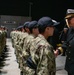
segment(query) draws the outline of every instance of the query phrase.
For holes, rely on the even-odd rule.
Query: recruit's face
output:
[[[39,33],[38,28],[34,28],[33,31],[33,33],[36,37]]]
[[[47,32],[48,36],[53,36],[54,28],[55,27],[47,27]]]

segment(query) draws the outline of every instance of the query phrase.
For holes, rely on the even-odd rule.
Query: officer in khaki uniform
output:
[[[74,9],[68,9],[67,11],[66,18],[65,16],[66,23],[68,27],[68,31],[66,40],[62,45],[62,47],[59,47],[57,51],[59,51],[56,53],[60,53],[59,54],[63,52],[63,50],[66,50],[66,57],[67,55],[66,59],[65,68],[68,73],[68,75],[74,75]]]
[[[36,40],[35,38],[30,49],[31,57],[31,61],[32,59],[33,64],[30,63],[29,65],[31,65],[29,66],[34,65],[30,68],[34,68],[33,69],[35,72],[36,73],[31,75],[55,75],[56,69],[55,60],[55,56],[53,50],[54,50],[52,46],[47,42],[47,39],[48,37],[53,35],[54,30],[54,26],[58,25],[57,24],[53,22],[51,18],[49,17],[41,17],[43,18],[39,19],[38,24],[39,33],[41,33],[37,36],[39,37],[36,37]]]

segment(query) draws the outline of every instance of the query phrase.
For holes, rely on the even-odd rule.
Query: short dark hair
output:
[[[39,33],[44,33],[47,26],[42,26],[44,27],[38,27]]]
[[[29,28],[30,32],[31,34],[33,29],[33,28]]]
[[[29,28],[30,32],[31,34],[32,32],[32,30],[37,28],[39,27],[35,27],[33,28]]]

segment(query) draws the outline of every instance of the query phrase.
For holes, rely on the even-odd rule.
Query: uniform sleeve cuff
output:
[[[58,49],[60,55],[61,53],[62,55],[63,51],[62,47],[59,47]]]

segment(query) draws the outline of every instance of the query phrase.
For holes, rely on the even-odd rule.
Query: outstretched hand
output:
[[[56,48],[56,52],[55,50],[54,52],[56,58],[59,54],[58,50]]]

